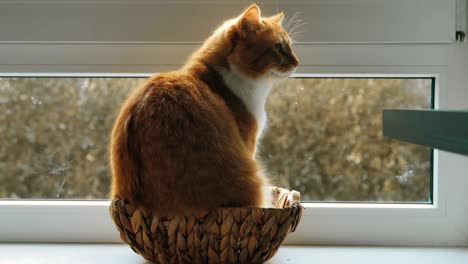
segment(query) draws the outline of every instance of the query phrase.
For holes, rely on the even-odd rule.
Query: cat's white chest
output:
[[[265,105],[266,99],[272,87],[271,82],[263,79],[253,80],[246,77],[237,70],[235,66],[232,66],[230,71],[223,69],[219,69],[219,72],[222,76],[226,84],[235,95],[242,100],[248,110],[255,118],[258,124],[257,140],[261,135],[266,123],[266,118]]]

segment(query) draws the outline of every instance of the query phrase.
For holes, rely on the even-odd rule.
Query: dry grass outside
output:
[[[430,152],[427,148],[406,144],[383,138],[381,134],[381,108],[430,108],[430,80],[324,79],[292,79],[276,87],[270,97],[267,105],[268,127],[260,146],[259,158],[277,185],[299,190],[305,200],[374,201],[425,201],[429,200],[430,170]],[[139,78],[0,78],[0,177],[0,198],[30,198],[97,199],[107,198],[110,181],[107,159],[108,136],[117,111],[124,99],[132,89],[146,80]]]

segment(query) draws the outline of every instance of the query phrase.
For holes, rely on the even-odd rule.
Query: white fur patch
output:
[[[226,84],[235,95],[241,99],[249,111],[255,118],[258,124],[257,140],[259,139],[266,124],[266,118],[265,105],[266,99],[273,85],[272,80],[267,78],[252,79],[241,73],[237,66],[230,64],[230,71],[223,68],[217,68],[223,79]]]

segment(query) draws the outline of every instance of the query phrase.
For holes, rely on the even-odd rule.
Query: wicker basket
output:
[[[111,215],[120,233],[121,239],[135,251],[147,260],[159,263],[262,263],[274,256],[286,236],[295,230],[301,218],[302,208],[299,202],[299,193],[275,187],[271,189],[276,198],[275,202],[276,208],[220,208],[203,215],[195,215],[169,218],[156,216],[142,208],[137,208],[127,203],[123,200],[113,199],[110,209]]]

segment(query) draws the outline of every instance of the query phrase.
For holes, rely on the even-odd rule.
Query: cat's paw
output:
[[[264,208],[275,208],[276,206],[275,196],[273,194],[274,190],[273,190],[272,186],[264,186],[262,192],[263,190],[262,196],[262,200],[261,207]]]

